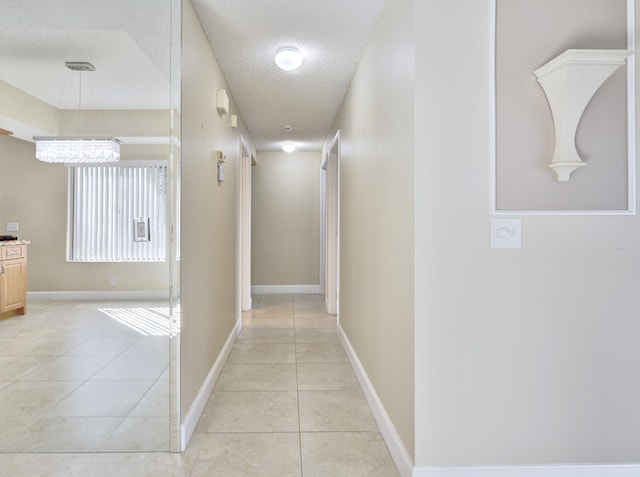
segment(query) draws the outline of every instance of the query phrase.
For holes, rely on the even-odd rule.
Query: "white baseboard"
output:
[[[185,450],[195,430],[201,415],[207,403],[219,376],[231,350],[241,329],[241,322],[237,322],[221,351],[210,370],[188,411],[181,425],[181,437],[182,451]]]
[[[413,470],[413,462],[411,458],[395,428],[366,373],[356,353],[346,335],[340,325],[338,325],[338,333],[347,355],[368,402],[372,410],[372,412],[401,477],[411,477]]]
[[[269,285],[260,286],[256,285],[251,287],[251,291],[253,295],[272,294],[320,294],[321,289],[320,285],[281,285],[267,286]]]
[[[169,300],[169,290],[151,290],[149,291],[57,291],[27,292],[27,300],[30,301],[91,301],[132,300]]]
[[[640,476],[640,464],[602,465],[586,465],[550,465],[528,466],[504,466],[454,467],[415,467],[413,473],[413,477],[636,477]]]

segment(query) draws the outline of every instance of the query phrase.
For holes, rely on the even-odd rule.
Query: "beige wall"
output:
[[[640,460],[640,383],[636,376],[640,355],[637,338],[640,334],[638,276],[640,265],[640,219],[636,217],[565,217],[531,216],[522,218],[523,248],[519,250],[490,250],[489,180],[490,168],[489,79],[491,0],[415,0],[416,44],[416,156],[415,160],[416,260],[416,461],[418,465],[451,465],[636,462]]]
[[[228,87],[190,2],[185,0],[183,12],[182,74],[182,150],[181,301],[182,323],[181,346],[181,412],[184,419],[207,375],[239,318],[238,293],[238,218],[240,133],[245,130],[240,117],[238,129],[231,129],[228,116],[220,116],[215,107],[215,96],[218,89]],[[214,154],[218,149],[226,154],[225,179],[223,183],[217,182],[217,169]],[[231,110],[236,110],[232,97]]]
[[[413,117],[414,60],[412,0],[388,0],[342,105],[335,126],[341,133],[340,196],[340,323],[354,348],[408,452],[413,455],[414,443],[414,301],[413,280],[414,243],[413,232],[414,209],[413,202],[414,178]]]
[[[573,173],[569,182],[561,183],[556,180],[556,174],[548,167],[555,144],[553,122],[547,99],[533,72],[568,48],[627,49],[626,0],[498,0],[497,5],[496,70],[497,98],[497,208],[501,210],[570,209],[627,210],[627,66],[619,69],[602,85],[588,105],[577,130],[576,145],[587,166]]]
[[[66,263],[67,189],[67,168],[60,164],[48,164],[35,160],[35,144],[10,137],[0,137],[0,202],[0,234],[10,234],[31,241],[28,254],[28,291],[168,291],[168,263]],[[123,159],[162,159],[167,157],[168,149],[162,146],[122,146]],[[4,231],[6,222],[18,222],[20,228],[17,233]],[[116,286],[110,286],[109,277],[116,277]]]
[[[321,154],[317,152],[260,152],[257,157],[258,165],[252,168],[252,285],[319,285],[319,210],[320,198],[319,193]]]

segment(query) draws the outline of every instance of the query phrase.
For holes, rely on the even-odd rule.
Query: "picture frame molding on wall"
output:
[[[498,177],[500,162],[498,156],[499,152],[498,137],[499,133],[498,106],[498,75],[497,71],[498,53],[498,30],[500,26],[498,22],[498,3],[505,0],[491,0],[490,35],[490,112],[491,116],[490,123],[490,213],[494,216],[549,215],[636,215],[637,188],[636,165],[636,94],[635,90],[636,74],[636,61],[633,53],[627,60],[627,89],[626,93],[627,111],[627,121],[626,202],[626,208],[571,208],[561,207],[557,208],[547,207],[506,207],[500,204],[498,198],[501,187],[501,182]],[[636,40],[636,17],[635,0],[626,0],[626,9],[627,23],[626,27],[627,49],[635,52]],[[546,167],[548,163],[548,158],[541,158],[540,167]],[[548,172],[550,180],[556,175],[550,170]]]

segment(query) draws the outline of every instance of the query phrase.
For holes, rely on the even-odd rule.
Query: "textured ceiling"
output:
[[[3,2],[0,18],[0,80],[5,82],[53,106],[65,109],[78,109],[78,73],[73,74],[64,65],[65,61],[90,61],[97,71],[85,74],[83,102],[86,107],[100,107],[106,109],[168,109],[169,103],[170,0],[137,0],[132,8],[131,0],[55,0],[22,0]],[[91,84],[98,101],[89,96]]]
[[[298,145],[301,150],[320,150],[341,103],[367,42],[384,0],[194,0],[194,5],[240,110],[258,150],[275,150],[280,148],[282,141],[288,140]],[[287,72],[279,70],[273,61],[276,50],[286,46],[295,46],[304,54],[304,62],[298,70]],[[293,125],[293,131],[287,133],[281,128],[285,124]]]
[[[294,142],[302,150],[320,150],[385,0],[194,0],[194,5],[227,80],[231,91],[258,150],[277,150],[285,139]],[[57,108],[78,109],[77,75],[64,67],[64,61],[91,61],[97,71],[84,74],[83,107],[109,109],[168,109],[169,90],[170,40],[169,32],[171,0],[14,0],[2,2],[0,19],[0,80]],[[278,69],[273,60],[276,50],[284,46],[297,46],[304,55],[303,65],[297,71],[285,72]],[[290,123],[294,130],[288,133],[281,127]],[[98,99],[88,96],[93,90]]]

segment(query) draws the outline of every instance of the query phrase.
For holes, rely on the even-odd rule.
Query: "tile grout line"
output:
[[[291,306],[292,324],[294,340],[294,359],[295,367],[296,389],[297,404],[298,424],[298,437],[299,447],[300,469],[300,473],[301,477],[304,475],[303,463],[301,430],[300,409],[300,393],[298,375],[297,341],[296,332],[295,309],[295,301],[293,297],[291,299]]]

